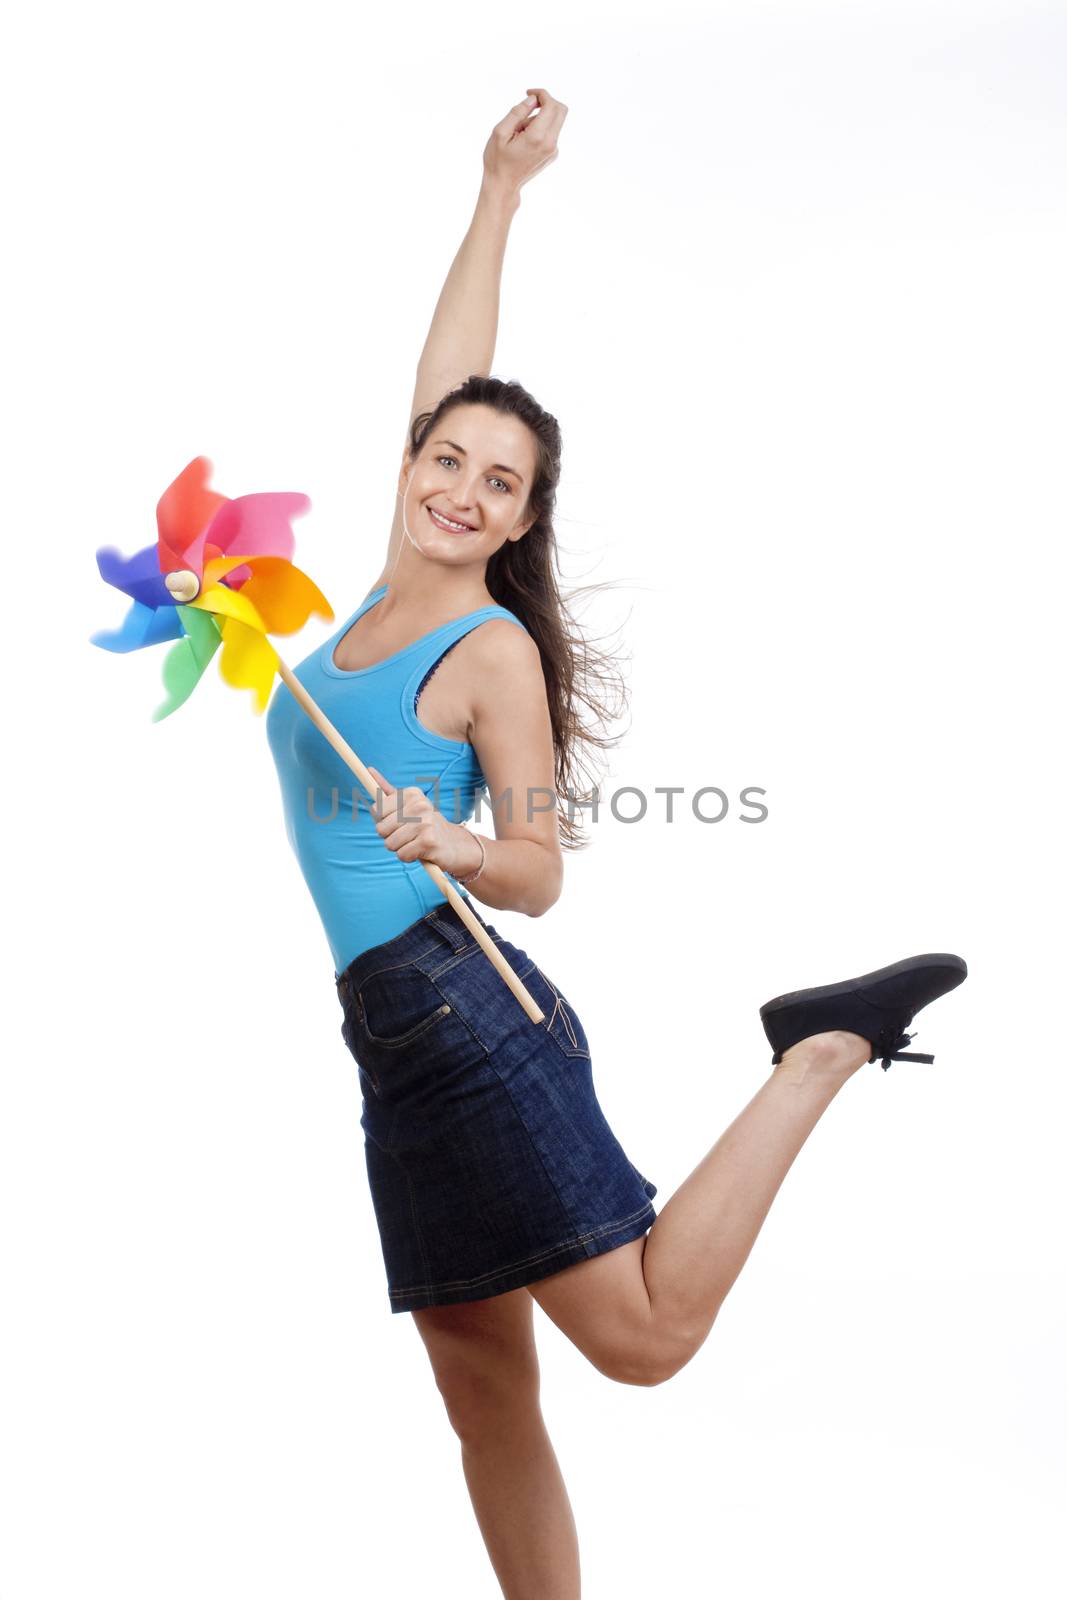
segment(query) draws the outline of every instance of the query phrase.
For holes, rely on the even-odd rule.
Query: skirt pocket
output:
[[[563,1055],[571,1059],[587,1061],[591,1059],[590,1044],[578,1014],[561,991],[535,963],[522,980],[537,1001],[545,1015],[543,1026]]]
[[[430,977],[416,965],[408,964],[378,971],[364,980],[346,1012],[347,1045],[368,1079],[376,1097],[383,1103],[416,1111],[430,1107],[486,1058],[486,1051],[467,1024]]]
[[[368,1039],[378,1045],[394,1049],[410,1044],[447,1014],[451,1009],[434,982],[416,966],[410,964],[376,972],[365,980],[356,996],[356,1011]]]

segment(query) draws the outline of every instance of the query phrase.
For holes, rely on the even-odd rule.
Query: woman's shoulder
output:
[[[524,682],[536,685],[543,684],[543,670],[540,651],[533,637],[522,623],[500,615],[487,619],[467,637],[471,647],[469,658],[473,678],[487,689],[497,691],[520,688]]]
[[[533,649],[534,655],[538,653],[532,636],[519,618],[509,612],[507,616],[499,615],[486,618],[472,631],[471,638],[476,644],[489,647],[494,651],[509,650],[520,656]]]

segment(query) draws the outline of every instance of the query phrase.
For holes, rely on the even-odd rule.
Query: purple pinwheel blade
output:
[[[98,569],[105,581],[146,606],[156,607],[163,606],[173,607],[176,603],[166,586],[160,569],[157,543],[153,544],[129,557],[124,557],[115,546],[100,547],[96,553]]]

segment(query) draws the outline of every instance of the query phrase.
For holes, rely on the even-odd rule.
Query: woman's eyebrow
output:
[[[514,469],[499,463],[493,464],[490,470],[506,472],[515,477],[521,484],[524,481],[521,475]],[[467,453],[462,446],[458,445],[455,441],[444,439],[440,439],[433,441],[436,443],[445,443],[462,455],[466,455]]]

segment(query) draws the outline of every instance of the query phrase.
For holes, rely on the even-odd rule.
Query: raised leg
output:
[[[615,1380],[648,1386],[666,1380],[687,1363],[704,1342],[724,1300],[744,1264],[784,1178],[807,1137],[848,1078],[870,1057],[869,1042],[843,1030],[815,1035],[796,1044],[660,1212],[646,1237],[529,1285],[529,1293],[597,1368]]]
[[[569,1499],[539,1405],[539,1369],[533,1331],[533,1303],[525,1288],[483,1300],[411,1313],[425,1343],[451,1424],[461,1443],[463,1469],[479,1528],[505,1600],[580,1600],[580,1575],[577,1533]]]

